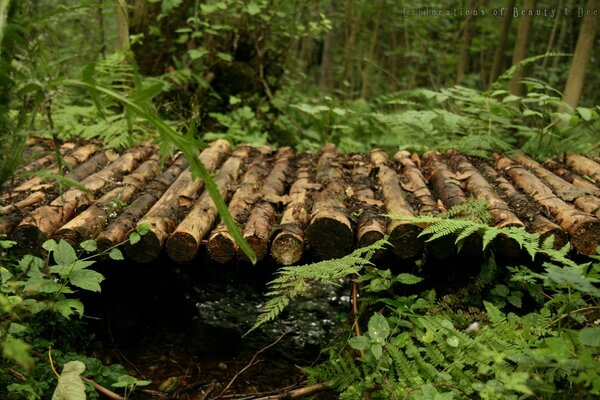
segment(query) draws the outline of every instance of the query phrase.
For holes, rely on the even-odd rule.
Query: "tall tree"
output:
[[[464,20],[463,33],[461,43],[459,61],[457,71],[456,83],[460,85],[466,73],[470,72],[470,67],[471,59],[470,54],[471,42],[475,33],[475,18],[472,13]],[[469,4],[470,10],[476,10],[480,0],[471,0]]]
[[[130,46],[129,35],[129,29],[127,8],[127,4],[126,0],[115,0],[115,19],[117,31],[118,39],[118,49],[121,51],[125,51],[129,50]]]
[[[584,16],[570,68],[563,96],[563,101],[570,106],[575,108],[579,101],[583,86],[584,80],[600,19],[598,13],[600,10],[600,0],[588,0],[586,7],[587,14]]]
[[[331,94],[333,90],[334,76],[333,64],[334,62],[334,47],[333,45],[334,41],[335,29],[332,27],[326,34],[324,39],[321,60],[320,77],[319,84],[320,92],[324,94]],[[335,18],[334,1],[330,0],[327,13],[329,19],[333,21]]]
[[[525,14],[521,16],[513,54],[512,65],[514,66],[527,57],[527,49],[529,42],[531,28],[533,21],[533,16],[528,12],[535,9],[535,0],[525,0],[523,7]],[[515,71],[509,84],[509,92],[515,95],[521,95],[523,91],[523,87],[521,81],[524,76],[524,67],[521,66]]]
[[[504,64],[504,53],[509,32],[513,17],[512,10],[517,0],[508,0],[506,3],[506,13],[503,20],[500,35],[497,44],[489,79],[489,85],[491,86],[499,76]]]

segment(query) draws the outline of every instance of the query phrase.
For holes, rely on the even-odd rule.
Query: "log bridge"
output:
[[[387,234],[396,257],[407,260],[422,257],[441,259],[452,256],[454,248],[451,241],[426,243],[419,237],[422,227],[400,219],[389,219],[386,215],[436,215],[471,198],[486,199],[495,227],[518,226],[540,234],[541,240],[553,234],[556,247],[570,242],[574,251],[585,255],[594,254],[600,242],[600,158],[568,153],[557,159],[540,164],[525,154],[506,155],[495,154],[489,159],[470,157],[454,151],[443,153],[432,151],[420,156],[401,150],[391,157],[378,148],[367,154],[341,154],[333,144],[326,144],[318,154],[296,153],[289,146],[276,149],[239,145],[234,148],[225,140],[216,140],[197,155],[213,176],[235,221],[260,261],[270,257],[280,265],[295,265],[305,257],[324,259],[344,256],[356,247],[370,244]],[[147,224],[149,231],[138,243],[125,245],[125,253],[135,262],[146,263],[156,259],[163,251],[177,263],[191,263],[204,245],[209,258],[220,264],[245,259],[220,217],[201,180],[193,179],[186,158],[176,153],[161,165],[156,145],[141,145],[119,154],[103,150],[98,144],[64,142],[58,149],[50,141],[30,140],[26,153],[31,160],[19,169],[12,180],[4,184],[0,196],[0,232],[15,240],[20,253],[40,254],[42,242],[50,238],[63,239],[75,246],[87,239],[96,239],[100,251],[122,243],[138,225]],[[60,168],[58,164],[68,167],[67,178],[79,183],[62,189],[59,181],[43,180],[43,174],[30,175],[39,170],[57,174]],[[508,256],[519,254],[514,244],[500,239],[496,249]],[[54,157],[61,153],[59,164]]]

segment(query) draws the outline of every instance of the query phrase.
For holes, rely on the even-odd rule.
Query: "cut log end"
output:
[[[35,225],[31,224],[20,224],[14,231],[11,238],[19,244],[16,248],[18,255],[32,254],[38,256],[42,254],[42,246],[45,241],[48,240],[48,236]]]
[[[560,249],[566,245],[569,241],[568,234],[563,230],[557,227],[557,228],[548,230],[541,234],[539,240],[539,245],[543,245],[548,238],[552,236],[554,237],[553,244],[553,249]]]
[[[168,256],[177,263],[188,263],[192,261],[196,255],[199,245],[193,235],[186,232],[174,232],[167,242],[166,249]]]
[[[439,238],[429,242],[424,243],[424,251],[427,257],[434,260],[443,260],[449,258],[455,254],[455,246],[454,241],[447,238]]]
[[[251,236],[244,237],[248,243],[253,250],[256,256],[258,262],[262,261],[266,257],[268,250],[268,240],[255,235],[251,235]],[[242,251],[240,254],[241,259],[245,261],[249,261],[246,255]]]
[[[237,252],[237,250],[234,242],[229,235],[220,232],[211,236],[207,243],[207,250],[211,259],[217,262],[224,264],[232,260]]]
[[[150,231],[141,237],[140,241],[133,245],[127,243],[125,247],[127,255],[137,263],[148,263],[154,260],[159,256],[162,246],[162,242],[154,232]]]
[[[62,239],[64,240],[72,246],[75,247],[84,240],[82,235],[75,229],[61,229],[54,234],[54,239],[58,241]]]
[[[318,259],[327,259],[340,258],[352,252],[354,239],[352,229],[346,224],[334,218],[322,217],[313,222],[308,228],[306,232],[311,251]]]
[[[273,242],[271,250],[271,255],[276,262],[282,265],[293,265],[299,262],[303,256],[304,248],[304,241],[301,235],[289,232],[281,232],[276,237]]]
[[[373,231],[368,231],[363,234],[357,244],[359,248],[360,247],[365,247],[370,245],[376,242],[384,237],[383,233],[379,231],[371,230]]]
[[[596,220],[586,220],[576,225],[573,230],[571,240],[572,245],[579,254],[588,255],[596,254],[596,250],[600,243],[600,221]]]
[[[400,223],[390,229],[389,241],[393,246],[393,251],[400,259],[411,259],[419,256],[424,248],[424,241],[418,237],[422,230],[420,227],[410,224],[404,224]]]

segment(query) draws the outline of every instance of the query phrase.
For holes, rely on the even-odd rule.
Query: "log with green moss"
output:
[[[134,261],[142,263],[149,262],[157,258],[170,234],[174,231],[181,218],[184,211],[192,206],[204,187],[204,182],[200,179],[193,179],[191,170],[184,170],[142,219],[138,221],[137,225],[147,225],[150,229],[138,243],[125,245],[125,250]],[[199,158],[210,173],[218,168],[230,153],[231,149],[229,143],[224,140],[217,140],[201,153]]]

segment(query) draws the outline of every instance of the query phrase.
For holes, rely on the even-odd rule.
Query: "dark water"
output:
[[[102,318],[93,325],[97,336],[96,353],[108,361],[121,362],[135,377],[153,380],[150,389],[157,389],[161,384],[179,398],[200,399],[209,391],[208,398],[216,396],[242,368],[246,367],[256,352],[271,344],[283,335],[277,344],[259,354],[255,363],[236,379],[227,393],[265,392],[300,383],[305,375],[298,366],[308,366],[318,361],[320,349],[341,333],[348,317],[349,303],[349,287],[343,282],[336,286],[313,285],[306,296],[292,302],[279,318],[244,336],[254,323],[265,300],[266,285],[276,268],[270,265],[252,266],[246,264],[226,265],[200,264],[181,266],[162,260],[148,265],[117,263],[98,265],[99,269],[106,277],[101,294],[88,301],[87,313]]]

